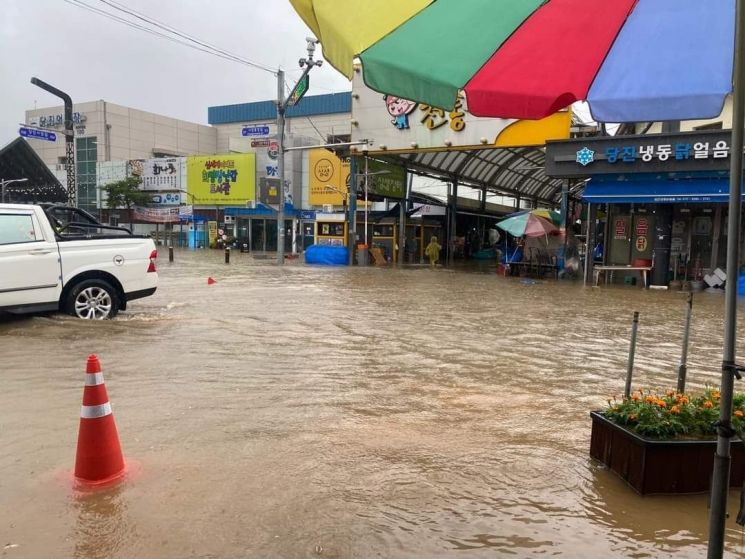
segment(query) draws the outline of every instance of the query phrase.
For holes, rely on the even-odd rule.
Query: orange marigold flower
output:
[[[720,392],[716,390],[713,390],[711,394],[713,398],[717,400],[720,399]]]
[[[734,415],[741,418],[741,417],[745,416],[745,412],[742,411],[744,410],[738,409],[734,411]]]
[[[634,393],[633,395],[632,393],[631,399],[634,401],[638,401],[640,400],[640,396],[636,393]]]
[[[645,398],[645,402],[648,403],[652,404],[656,402],[656,398],[650,395]]]
[[[679,405],[674,405],[670,408],[670,412],[673,414],[679,414],[681,410]]]
[[[666,393],[667,396],[669,397],[673,397],[675,395],[675,391],[673,390],[668,390]]]
[[[703,402],[703,407],[707,409],[709,409],[713,408],[713,403],[709,400],[707,400]]]
[[[664,400],[658,399],[655,404],[661,408],[665,408],[667,407],[667,403]]]
[[[688,397],[683,395],[679,395],[677,398],[677,401],[681,404],[687,404],[689,403],[689,399]]]

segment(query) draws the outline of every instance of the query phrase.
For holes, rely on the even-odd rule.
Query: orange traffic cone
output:
[[[110,484],[118,480],[125,474],[125,467],[119,439],[105,385],[100,363],[96,355],[90,355],[87,360],[86,375],[79,431],[74,475],[77,482],[86,486],[97,487]]]
[[[216,280],[209,276],[207,282],[209,286],[210,285],[217,283]]]

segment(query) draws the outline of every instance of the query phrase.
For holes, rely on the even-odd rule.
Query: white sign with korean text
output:
[[[448,111],[420,103],[382,94],[365,87],[361,70],[354,75],[352,94],[352,141],[366,139],[371,142],[370,151],[385,151],[468,146],[484,146],[493,145],[500,133],[511,124],[517,121],[510,119],[488,118],[477,118],[467,112],[464,99],[459,102],[453,111]]]
[[[157,191],[182,190],[182,167],[184,167],[184,158],[157,158],[153,159],[141,159],[129,161],[129,175],[141,178],[141,186],[142,190]]]

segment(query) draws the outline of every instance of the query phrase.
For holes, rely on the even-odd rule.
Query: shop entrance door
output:
[[[630,215],[617,215],[612,218],[610,232],[609,230],[610,242],[608,261],[608,265],[630,265],[630,259],[631,228],[630,227],[631,219]]]
[[[277,251],[277,220],[266,220],[265,224],[266,246],[265,250],[268,251],[273,252]]]
[[[265,230],[265,223],[263,219],[252,219],[250,223],[251,231],[251,251],[266,251],[266,242],[264,228]]]
[[[314,226],[314,222],[303,222],[302,226],[303,236],[302,246],[303,250],[315,243]]]

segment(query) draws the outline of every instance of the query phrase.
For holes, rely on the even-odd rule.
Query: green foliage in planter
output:
[[[680,394],[670,390],[664,395],[641,391],[636,392],[627,400],[608,399],[609,407],[602,413],[606,418],[642,436],[655,439],[710,439],[716,436],[714,424],[719,419],[720,407],[720,398],[719,391],[710,387],[701,394],[697,395]],[[745,392],[734,395],[732,425],[739,434],[745,430]]]

